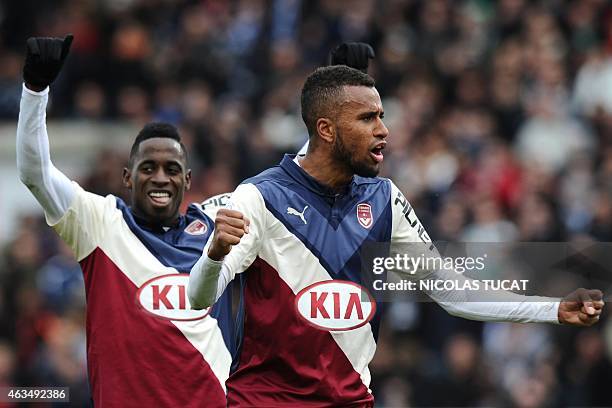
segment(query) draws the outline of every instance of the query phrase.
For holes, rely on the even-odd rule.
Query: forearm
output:
[[[200,309],[211,306],[220,297],[227,286],[234,278],[236,274],[244,272],[256,259],[263,240],[263,231],[265,231],[266,213],[263,198],[255,186],[250,184],[242,184],[235,190],[226,208],[218,211],[215,217],[215,232],[205,247],[202,256],[191,269],[188,288],[188,294],[192,308]],[[234,226],[233,229],[244,230],[243,220],[249,220],[248,229],[239,239],[239,243],[234,242],[236,237],[229,226]],[[226,254],[222,261],[215,261],[209,258],[209,254],[216,259],[222,258],[224,253]],[[228,253],[222,249],[229,244],[231,249]],[[214,255],[222,253],[218,258]]]
[[[228,267],[221,261],[217,261],[211,260],[205,253],[196,263],[191,270],[187,290],[190,303],[193,309],[202,309],[209,307],[217,301],[231,280]]]
[[[485,321],[526,322],[543,322],[558,323],[560,299],[534,296],[526,296],[506,291],[485,290],[483,285],[465,285],[467,278],[463,275],[452,270],[441,269],[433,272],[419,271],[420,279],[427,280],[449,280],[454,281],[452,286],[467,289],[441,290],[435,290],[436,285],[421,285],[430,289],[423,291],[452,315],[474,320]],[[429,257],[438,257],[439,255],[417,217],[408,201],[397,187],[391,182],[391,198],[394,225],[392,240],[397,247],[392,248],[391,252],[417,257],[421,254],[425,254]]]
[[[536,296],[526,296],[507,291],[498,291],[484,290],[481,285],[479,290],[430,290],[426,292],[431,298],[452,315],[469,319],[483,321],[516,322],[524,323],[533,322],[559,323],[558,314],[560,299]],[[462,275],[451,271],[443,270],[432,273],[427,279],[450,279],[458,282],[458,287],[464,287],[460,281],[468,279]]]
[[[28,187],[43,208],[50,222],[58,221],[67,210],[72,202],[75,195],[75,188],[70,180],[66,176],[53,166],[50,157],[49,144],[45,121],[46,117],[45,111],[47,103],[49,88],[39,92],[30,91],[24,86],[22,93],[17,131],[17,146],[16,151],[17,165],[21,181]]]

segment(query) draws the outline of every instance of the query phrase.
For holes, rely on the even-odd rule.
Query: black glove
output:
[[[23,70],[23,76],[25,83],[41,90],[45,88],[53,82],[59,73],[68,54],[73,39],[73,35],[69,34],[64,39],[60,38],[42,37],[32,37],[27,40],[27,47],[25,63]]]
[[[375,55],[374,51],[369,44],[358,42],[350,42],[346,43],[342,43],[330,52],[329,61],[329,65],[345,65],[359,70],[367,74],[369,59],[373,59]]]

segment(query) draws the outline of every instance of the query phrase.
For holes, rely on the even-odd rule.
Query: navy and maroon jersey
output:
[[[104,197],[87,192],[77,186],[76,198],[66,213],[53,227],[74,252],[84,274],[87,303],[86,323],[88,376],[94,405],[102,407],[202,407],[226,407],[225,381],[228,377],[232,359],[233,329],[229,288],[209,310],[191,310],[185,291],[190,269],[200,256],[214,225],[213,221],[205,214],[201,205],[191,204],[175,228],[153,230],[141,226],[123,201],[111,195]]]
[[[241,184],[233,194],[228,206],[245,214],[250,220],[250,231],[224,260],[232,279],[239,272],[243,296],[240,331],[240,347],[233,371],[227,383],[229,407],[253,406],[262,407],[289,406],[312,407],[351,406],[372,406],[374,401],[370,388],[370,374],[368,365],[374,356],[382,304],[367,295],[362,281],[360,251],[364,245],[375,242],[431,242],[401,193],[388,179],[354,177],[348,189],[341,195],[331,191],[311,177],[297,164],[292,156],[287,155],[280,164]]]

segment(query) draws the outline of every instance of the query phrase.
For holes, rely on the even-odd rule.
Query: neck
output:
[[[132,213],[137,222],[142,226],[152,229],[158,228],[169,227],[173,227],[177,225],[179,220],[179,215],[178,213],[172,217],[164,219],[157,219],[146,215],[134,207],[132,207]]]
[[[301,167],[312,177],[320,183],[332,189],[340,191],[351,182],[353,175],[352,170],[347,166],[331,156],[331,154],[323,154],[318,151],[313,152],[309,151],[304,158],[300,160]]]

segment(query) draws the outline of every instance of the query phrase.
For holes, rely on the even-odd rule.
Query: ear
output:
[[[186,180],[185,187],[185,191],[189,191],[191,186],[192,174],[191,168],[186,171],[185,178],[185,182]]]
[[[123,167],[122,178],[122,183],[124,187],[131,190],[132,188],[132,178],[131,171],[127,168]]]
[[[333,143],[336,136],[335,128],[331,120],[326,118],[318,118],[316,124],[317,132],[320,138],[324,141],[328,143]]]

